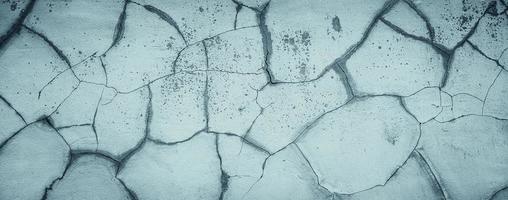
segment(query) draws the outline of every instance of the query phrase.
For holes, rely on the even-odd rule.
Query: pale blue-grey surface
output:
[[[46,200],[163,200],[167,199],[196,200],[367,200],[378,199],[507,200],[508,196],[508,12],[506,0],[137,0],[1,0],[0,5],[0,200]]]

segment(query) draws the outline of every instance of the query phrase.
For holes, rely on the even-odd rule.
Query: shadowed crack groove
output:
[[[429,31],[429,36],[432,42],[435,38],[435,30],[432,26],[428,17],[419,9],[418,8],[413,1],[409,0],[403,0],[411,9],[415,11],[420,18],[425,22],[428,33]]]
[[[508,186],[504,186],[504,187],[500,189],[493,193],[489,199],[489,200],[493,200],[496,196],[498,194],[505,190],[508,190]]]
[[[444,73],[438,88],[442,93],[446,93],[441,90],[446,85],[451,64],[455,50],[466,43],[470,44],[473,48],[489,60],[494,61],[505,71],[505,66],[500,65],[499,60],[489,57],[469,40],[470,36],[474,34],[479,23],[485,14],[492,14],[495,1],[490,3],[486,10],[463,39],[451,49],[434,42],[435,32],[426,15],[410,0],[393,0],[387,1],[374,17],[364,32],[360,40],[349,47],[345,53],[328,66],[323,71],[316,79],[296,82],[287,82],[277,81],[273,75],[270,66],[271,56],[273,52],[271,34],[266,23],[266,16],[270,4],[270,0],[260,8],[254,8],[246,6],[236,0],[232,0],[236,5],[236,12],[234,21],[233,30],[229,30],[193,43],[189,45],[177,24],[169,14],[151,5],[144,5],[128,0],[124,1],[123,9],[116,25],[111,46],[99,57],[105,76],[105,84],[93,83],[82,81],[76,76],[67,57],[44,35],[36,32],[22,24],[24,20],[33,7],[35,0],[31,0],[27,7],[27,11],[22,11],[19,17],[9,30],[8,34],[0,38],[0,50],[7,43],[9,39],[23,27],[27,28],[31,32],[39,36],[55,50],[59,57],[70,67],[57,75],[39,91],[38,99],[45,87],[51,84],[58,76],[67,70],[71,70],[74,76],[79,82],[69,95],[59,104],[52,114],[69,98],[82,82],[103,86],[115,90],[115,94],[127,94],[147,86],[149,93],[146,114],[146,125],[143,138],[132,148],[121,155],[119,160],[97,151],[99,143],[95,126],[97,114],[104,90],[103,88],[94,114],[92,123],[77,124],[55,128],[51,122],[51,115],[45,116],[37,121],[43,120],[51,126],[63,139],[58,130],[78,126],[92,126],[96,141],[96,148],[94,153],[112,159],[117,165],[116,177],[128,193],[131,199],[138,199],[137,195],[117,176],[131,156],[140,150],[148,140],[159,145],[172,145],[188,141],[202,132],[215,133],[215,146],[220,165],[221,173],[220,177],[221,189],[220,200],[222,200],[229,187],[230,176],[223,169],[223,163],[219,148],[219,135],[232,136],[241,138],[242,142],[268,155],[262,165],[262,173],[259,178],[249,189],[246,194],[263,178],[266,164],[269,158],[292,144],[296,146],[316,177],[317,184],[335,197],[335,195],[322,185],[316,172],[309,161],[296,142],[306,134],[310,128],[314,127],[323,116],[361,98],[367,98],[379,96],[387,96],[397,98],[402,108],[417,121],[415,116],[407,108],[403,98],[416,94],[417,92],[407,96],[402,96],[390,94],[356,96],[354,88],[354,81],[351,77],[346,66],[347,61],[363,44],[376,24],[380,21],[396,32],[404,36],[429,45],[443,57]],[[240,73],[218,70],[210,70],[208,52],[206,41],[218,35],[248,27],[237,28],[237,22],[239,13],[243,7],[255,10],[259,26],[250,27],[259,27],[262,39],[264,58],[263,74],[267,77],[267,84],[257,91],[263,90],[268,85],[273,85],[281,83],[302,83],[314,81],[320,78],[331,69],[339,76],[346,89],[348,100],[343,105],[323,113],[312,121],[306,124],[296,137],[287,145],[272,153],[268,151],[261,146],[250,141],[248,137],[251,129],[263,112],[266,107],[261,107],[257,101],[258,94],[256,94],[256,102],[261,109],[260,113],[255,118],[243,137],[233,133],[222,133],[209,131],[209,83],[210,79],[209,72],[219,72],[237,74],[258,74],[256,73]],[[101,58],[112,48],[116,46],[123,37],[126,17],[127,3],[133,3],[143,7],[148,11],[155,14],[175,28],[187,46],[179,51],[177,56],[173,63],[173,69],[172,73],[157,78],[130,91],[120,91],[108,86],[108,77],[106,67]],[[149,85],[158,80],[181,73],[192,73],[195,72],[205,72],[205,88],[203,92],[204,113],[206,120],[206,124],[204,128],[196,132],[188,138],[177,142],[166,142],[156,139],[150,138],[150,125],[153,111],[152,104],[152,91]],[[409,33],[382,17],[398,2],[408,4],[425,22],[430,38],[417,36]],[[183,50],[198,42],[203,45],[206,59],[206,70],[199,70],[176,72],[176,64]],[[446,200],[448,196],[427,160],[417,149],[422,132],[422,123],[419,124],[420,131],[416,144],[404,162],[394,170],[386,182],[361,191],[362,192],[377,187],[386,185],[406,163],[409,158],[416,158],[421,167],[427,172],[432,180],[434,189],[439,190],[441,196]],[[52,190],[55,183],[63,178],[72,162],[82,153],[70,153],[70,159],[61,177],[54,180],[45,190],[43,199],[47,198],[48,192]],[[0,150],[12,138],[18,133],[29,125],[17,110],[4,98],[0,96],[1,100],[5,101],[8,106],[13,109],[26,125],[11,136],[0,145]],[[469,95],[483,102],[482,113],[489,92],[502,72],[501,69],[490,86],[483,100],[477,97]],[[454,118],[445,122],[450,122],[465,116],[481,116],[473,114],[469,114]],[[492,116],[484,116],[501,120],[507,120]],[[453,97],[459,94],[449,95]],[[507,188],[505,187],[497,192]]]
[[[506,71],[507,70],[505,66],[500,63],[499,60],[495,59],[491,57],[490,57],[483,52],[479,47],[471,42],[472,41],[467,40],[466,43],[470,45],[473,49],[479,53],[484,57],[494,62],[501,68]]]
[[[38,91],[38,99],[40,99],[42,93],[47,86],[51,85],[56,78],[61,74],[68,70],[70,70],[75,79],[81,82],[81,81],[78,77],[74,71],[72,66],[69,60],[65,55],[62,50],[59,49],[51,40],[41,33],[38,32],[24,25],[23,24],[23,28],[27,29],[28,31],[29,32],[36,35],[45,41],[55,52],[61,60],[65,62],[68,68],[54,77],[47,83]]]
[[[114,87],[103,84],[93,83],[90,84],[100,85],[104,86],[108,88],[113,89],[119,94],[129,94],[149,85],[156,81],[169,77],[177,75],[175,74],[184,73],[188,73],[202,71],[221,71],[219,70],[202,70],[182,71],[176,72],[175,66],[177,61],[177,59],[176,58],[173,62],[173,69],[171,73],[161,76],[151,80],[146,83],[139,86],[131,90],[125,91],[120,91]],[[229,30],[219,33],[215,35],[196,42],[194,42],[186,46],[179,51],[177,58],[180,56],[181,52],[193,45],[197,44],[202,42],[230,32],[242,29],[245,29],[257,27],[259,26],[255,25],[254,26],[250,26],[240,27],[235,30]],[[241,73],[233,72],[223,71],[221,72],[240,74],[258,74],[256,73]],[[81,81],[84,82],[86,81]],[[89,83],[91,82],[86,82]]]
[[[352,81],[350,81],[349,75],[350,75],[348,71],[347,73],[347,69],[341,66],[336,66],[338,67],[334,67],[333,69],[338,75],[346,90],[347,95],[347,99],[351,99],[354,98],[355,94],[355,93],[352,86]],[[337,65],[339,65],[338,63]],[[351,80],[353,80],[352,78]]]
[[[129,0],[124,0],[123,10],[122,11],[118,19],[118,21],[115,27],[114,35],[113,36],[113,40],[109,48],[105,51],[103,55],[105,55],[108,51],[119,43],[119,42],[123,37],[125,27],[126,13],[127,6],[129,2]]]
[[[106,66],[103,61],[102,56],[99,56],[99,58],[101,65],[105,78],[105,85],[107,86],[109,82],[108,78],[107,69],[106,71]]]
[[[234,22],[233,26],[235,30],[237,27],[238,15],[242,8],[242,5],[236,1],[232,0],[234,1],[232,2],[236,4],[235,11],[236,11],[235,16]]]
[[[487,12],[491,7],[495,7],[496,5],[496,1],[491,1],[487,7],[483,12],[482,14],[475,23],[471,29],[464,37],[464,38],[455,45],[452,50],[454,51],[464,45],[471,36],[475,33],[478,26],[483,17],[487,14]]]
[[[208,70],[209,68],[209,64],[208,49],[206,45],[205,40],[204,41],[203,39],[202,44],[204,48],[204,52],[206,64],[206,69],[207,71],[205,73],[205,88],[203,94],[204,114],[205,120],[205,126],[204,130],[207,131],[209,130],[209,106],[209,74]]]
[[[414,156],[419,165],[420,165],[431,178],[430,178],[433,184],[432,185],[434,189],[438,191],[442,198],[442,199],[447,200],[448,198],[448,196],[445,190],[439,180],[430,164],[427,161],[424,156],[420,153],[418,149],[417,148],[414,152]]]
[[[323,186],[320,182],[320,181],[319,177],[317,173],[312,166],[312,165],[306,156],[301,149],[297,144],[294,144],[299,152],[306,162],[306,163],[311,170],[316,180],[317,185],[328,192],[329,194],[334,195],[334,193],[332,192],[327,188]]]
[[[272,51],[272,43],[271,34],[266,23],[266,15],[269,9],[270,0],[263,7],[261,11],[257,13],[257,17],[260,31],[262,38],[263,50],[265,57],[264,62],[264,66],[263,68],[265,72],[267,77],[268,83],[273,84],[277,82],[273,76],[272,72],[270,68],[270,62]]]
[[[137,200],[139,199],[134,191],[127,187],[127,186],[122,179],[117,178],[117,179],[121,184],[125,190],[126,190],[128,194],[131,199],[132,200]]]
[[[258,8],[254,7],[244,4],[243,3],[238,1],[239,0],[233,0],[231,1],[237,5],[241,5],[239,6],[247,8],[249,9],[257,13],[259,13],[263,11]],[[263,7],[264,9],[264,6]]]
[[[133,155],[141,149],[149,138],[150,129],[150,125],[152,121],[153,114],[153,110],[152,103],[153,93],[151,88],[150,85],[147,85],[148,91],[148,100],[147,107],[145,115],[145,128],[143,138],[141,138],[135,146],[131,149],[119,156],[120,163],[119,168],[119,172],[124,165],[127,160]]]
[[[9,107],[15,112],[17,116],[19,116],[24,123],[27,124],[27,122],[21,114],[21,113],[18,112],[17,109],[14,108],[10,102],[1,95],[0,96],[0,100],[4,101],[7,105]]]
[[[71,149],[71,147],[64,138],[53,125],[50,121],[49,118],[50,117],[43,117],[45,118],[41,119],[41,122],[45,123],[56,132],[59,137],[64,141],[69,149],[68,154],[68,160],[64,169],[63,173],[58,177],[52,181],[48,187],[46,187],[43,195],[41,198],[41,200],[46,200],[48,197],[48,192],[52,190],[55,183],[63,179],[67,173],[68,170],[74,161],[75,159],[73,156]]]
[[[253,142],[249,140],[244,137],[238,135],[234,133],[222,132],[209,131],[209,133],[213,133],[214,134],[227,136],[232,137],[236,137],[242,140],[242,146],[244,143],[252,147],[258,151],[268,154],[270,154],[271,153],[267,150],[258,145],[254,144]]]
[[[144,8],[148,11],[153,13],[157,15],[163,20],[170,24],[173,28],[174,27],[182,39],[183,39],[185,44],[188,45],[188,41],[186,40],[177,23],[173,19],[170,15],[163,11],[153,6],[149,5],[143,5]],[[235,27],[236,29],[236,26]]]
[[[29,32],[34,34],[38,36],[42,39],[57,53],[58,57],[66,63],[69,68],[71,68],[72,65],[67,57],[63,52],[62,50],[61,50],[47,37],[41,33],[36,31],[33,29],[27,26],[23,25],[23,27],[29,31]]]
[[[112,157],[102,153],[98,152],[78,152],[76,153],[72,153],[71,156],[72,154],[73,161],[78,159],[80,157],[87,155],[91,155],[100,157],[111,162],[116,166],[114,178],[119,181],[119,182],[125,190],[129,196],[131,200],[138,200],[138,198],[136,194],[126,186],[126,185],[122,180],[117,177],[119,170],[118,166],[121,164],[120,161],[117,160]],[[68,162],[71,163],[73,162]]]
[[[223,170],[223,163],[221,155],[219,149],[219,144],[218,139],[219,141],[219,136],[217,133],[215,136],[215,145],[216,151],[219,161],[221,173],[220,178],[221,188],[221,192],[219,198],[219,200],[223,200],[224,196],[224,193],[228,190],[229,184],[229,180],[230,176]]]
[[[370,34],[375,25],[384,14],[390,11],[393,7],[399,0],[389,0],[384,4],[380,11],[375,15],[373,20],[368,24],[367,28],[362,35],[361,39],[356,43],[349,47],[343,55],[335,60],[332,65],[333,67],[333,64],[340,64],[335,66],[341,66],[346,63],[346,62],[363,44],[366,40]]]
[[[30,0],[30,1],[27,5],[20,13],[18,17],[6,33],[6,34],[0,36],[0,50],[4,49],[3,48],[14,34],[18,33],[23,25],[22,25],[27,16],[32,12],[36,0]]]
[[[202,129],[197,131],[190,136],[190,137],[183,140],[181,140],[173,142],[166,142],[159,139],[155,139],[148,136],[147,139],[148,140],[158,145],[174,145],[187,142],[188,141],[189,141],[198,135],[203,132],[206,132],[206,129],[204,128]]]
[[[443,64],[442,64],[444,72],[442,76],[440,84],[440,88],[446,87],[445,86],[448,79],[450,66],[452,62],[454,54],[454,50],[450,50],[443,46],[439,44],[433,42],[433,41],[423,37],[414,35],[409,33],[405,31],[401,28],[387,20],[382,17],[379,19],[386,25],[396,32],[407,38],[413,39],[417,41],[419,41],[431,46],[442,58],[443,62]]]

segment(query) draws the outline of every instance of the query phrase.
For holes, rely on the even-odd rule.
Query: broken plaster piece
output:
[[[344,106],[326,114],[315,122],[305,133],[305,135],[296,143],[302,148],[303,154],[307,156],[311,165],[315,169],[321,184],[332,192],[349,194],[368,189],[377,185],[383,185],[396,170],[406,161],[416,145],[419,138],[419,123],[401,107],[398,99],[393,97],[375,97],[356,100]]]

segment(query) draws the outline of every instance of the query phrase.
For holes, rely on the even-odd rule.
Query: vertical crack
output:
[[[206,124],[204,129],[205,131],[209,131],[209,87],[209,64],[208,49],[206,45],[205,40],[203,40],[202,43],[204,48],[204,52],[206,60],[205,82],[205,88],[203,93],[204,113]]]
[[[99,140],[97,132],[96,123],[96,119],[99,107],[102,100],[103,95],[104,91],[104,88],[102,88],[101,94],[97,103],[96,106],[92,120],[92,129],[94,133],[96,145],[95,152],[99,151],[98,150],[99,142]]]
[[[129,0],[124,0],[123,10],[122,11],[118,19],[118,21],[115,27],[114,35],[113,36],[113,40],[109,48],[105,51],[103,55],[105,55],[112,47],[116,46],[123,37],[125,27],[126,13],[127,5],[129,2]]]
[[[236,4],[235,11],[236,11],[235,16],[234,23],[233,25],[235,31],[237,29],[237,25],[238,15],[242,8],[242,5],[236,1],[234,0],[231,1],[235,4]]]
[[[51,40],[41,33],[38,32],[34,30],[27,26],[23,25],[23,28],[27,29],[29,32],[36,35],[45,41],[58,56],[61,60],[65,62],[68,68],[65,70],[61,72],[54,77],[47,83],[38,91],[38,99],[40,99],[42,93],[46,87],[52,84],[54,80],[66,71],[69,70],[71,71],[74,78],[80,82],[82,82],[81,81],[74,71],[72,66],[69,60],[62,50],[59,49]]]
[[[496,82],[499,77],[503,71],[501,69],[497,74],[496,76],[488,88],[484,98],[483,101],[482,106],[482,110],[481,114],[484,115],[484,112],[485,104],[491,89]]]
[[[266,23],[266,15],[268,11],[270,2],[269,0],[263,7],[261,11],[257,13],[258,22],[261,35],[262,36],[263,50],[265,57],[263,70],[265,71],[267,77],[268,83],[273,84],[277,83],[276,82],[275,78],[273,76],[272,72],[270,68],[270,62],[272,51],[272,43],[271,34]]]
[[[220,192],[219,200],[223,200],[225,192],[228,190],[229,184],[229,180],[230,176],[224,171],[223,167],[223,163],[221,155],[219,149],[219,144],[218,139],[219,141],[219,136],[217,133],[215,136],[215,145],[216,151],[219,161],[221,173],[220,177],[221,189],[221,194]]]
[[[50,120],[49,117],[43,117],[45,118],[41,119],[43,123],[45,123],[55,131],[59,136],[66,144],[69,149],[67,157],[68,157],[68,160],[64,169],[63,173],[58,177],[51,182],[50,185],[45,188],[43,195],[41,198],[41,200],[46,200],[48,197],[48,192],[52,190],[55,183],[63,179],[63,178],[67,173],[74,160],[74,158],[72,154],[71,148],[70,146],[64,138],[53,125]]]
[[[347,99],[351,99],[355,97],[355,93],[352,86],[352,81],[349,80],[350,75],[346,68],[341,65],[339,64],[341,63],[337,63],[337,67],[334,67],[333,69],[339,76],[342,83],[346,90],[347,95]]]
[[[126,152],[121,155],[119,160],[120,164],[118,167],[118,171],[121,171],[125,165],[126,161],[142,148],[148,139],[149,140],[150,127],[153,116],[153,110],[152,103],[153,93],[150,85],[147,85],[148,93],[148,101],[145,116],[145,128],[143,138],[140,139],[140,140],[133,148]]]
[[[414,156],[419,165],[420,165],[431,178],[432,184],[433,182],[433,188],[439,192],[439,195],[443,198],[441,199],[447,200],[448,198],[448,196],[438,178],[434,172],[433,169],[423,155],[416,149],[414,152]]]
[[[108,74],[106,68],[106,66],[103,61],[102,56],[99,56],[99,58],[101,65],[105,78],[105,85],[107,86],[109,83]]]

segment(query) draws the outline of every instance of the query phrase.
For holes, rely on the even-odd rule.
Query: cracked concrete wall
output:
[[[0,8],[0,200],[52,199],[129,200],[189,199],[250,200],[356,200],[387,199],[508,200],[508,8],[506,0],[252,0],[93,0],[2,0]]]

